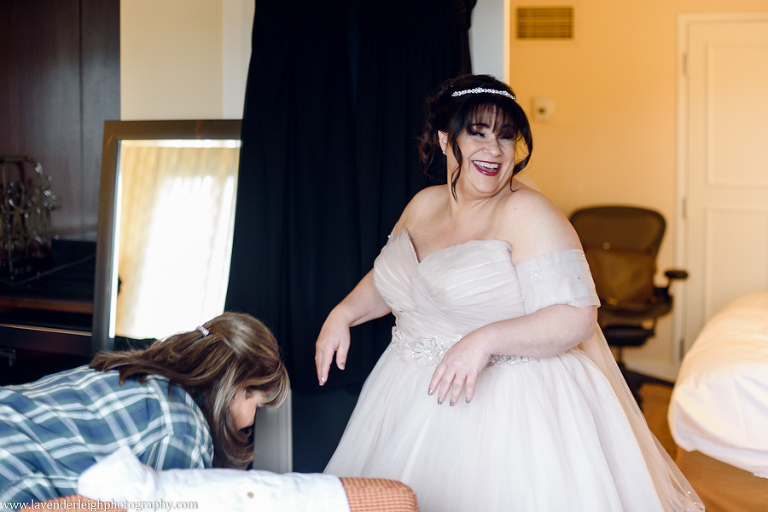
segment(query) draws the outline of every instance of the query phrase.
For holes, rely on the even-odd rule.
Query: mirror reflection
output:
[[[102,174],[94,315],[93,351],[113,349],[115,338],[144,339],[165,337],[180,330],[191,328],[223,312],[227,289],[232,245],[240,148],[239,121],[112,121],[106,123]]]
[[[221,313],[224,307],[233,234],[235,196],[239,155],[239,141],[227,140],[192,141],[188,140],[128,140],[121,142],[119,162],[119,218],[115,244],[117,257],[114,332],[110,335],[141,339],[166,336],[185,326],[193,326]]]

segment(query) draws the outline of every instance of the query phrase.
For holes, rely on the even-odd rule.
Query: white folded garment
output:
[[[257,470],[213,469],[181,469],[156,471],[140,462],[127,447],[123,447],[87,470],[78,479],[78,493],[83,496],[105,502],[115,503],[130,510],[165,510],[182,507],[204,512],[251,510],[278,512],[349,512],[349,506],[343,486],[339,478],[331,475],[290,473],[280,474]],[[197,504],[190,507],[190,501]]]

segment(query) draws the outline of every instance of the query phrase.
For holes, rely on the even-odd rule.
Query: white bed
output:
[[[707,506],[707,510],[733,510],[768,511],[768,293],[757,293],[742,296],[733,301],[709,320],[684,358],[672,395],[668,417],[671,433],[679,448],[677,462]]]

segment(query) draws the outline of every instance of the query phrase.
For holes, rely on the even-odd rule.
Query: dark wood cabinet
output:
[[[0,6],[0,155],[29,155],[42,164],[43,169],[52,179],[52,190],[60,199],[62,207],[53,214],[53,226],[63,235],[95,234],[98,214],[100,168],[104,120],[120,119],[120,91],[119,0],[3,0]]]
[[[50,373],[88,362],[91,357],[91,340],[94,288],[95,242],[54,240],[53,247],[53,258],[49,269],[39,274],[16,282],[0,281],[0,385],[30,381]]]
[[[41,163],[44,173],[51,177],[51,187],[61,206],[51,214],[53,230],[62,238],[54,247],[53,257],[60,262],[70,257],[73,243],[81,250],[95,252],[104,121],[120,119],[120,0],[1,0],[0,5],[0,155],[28,155]],[[84,266],[51,276],[25,287],[0,285],[0,384],[31,380],[50,372],[74,366],[90,358],[93,297],[93,260],[88,265],[86,257]]]

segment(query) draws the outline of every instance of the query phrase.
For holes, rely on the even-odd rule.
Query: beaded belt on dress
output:
[[[409,363],[413,363],[422,368],[433,368],[437,366],[448,349],[460,340],[461,336],[449,340],[439,338],[435,336],[429,338],[413,339],[406,338],[397,328],[392,327],[392,341],[388,349],[395,351],[402,361]],[[523,356],[501,355],[493,355],[490,360],[488,366],[503,364],[511,365],[525,363],[536,358]]]

